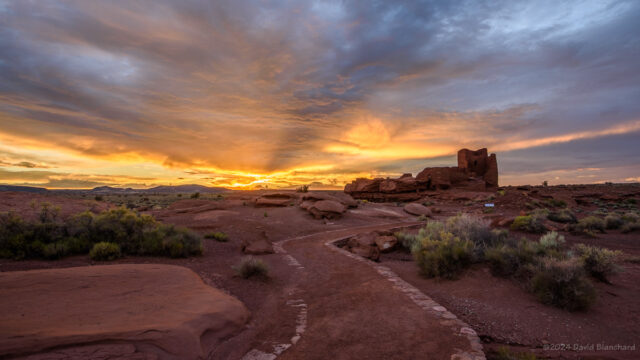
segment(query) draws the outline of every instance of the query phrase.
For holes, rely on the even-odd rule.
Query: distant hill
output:
[[[24,186],[4,185],[0,185],[0,192],[4,191],[21,192],[41,193],[45,193],[49,191],[48,190],[44,188],[36,187]]]
[[[193,193],[197,192],[202,193],[218,193],[230,191],[229,189],[218,187],[209,187],[201,185],[191,184],[187,185],[167,186],[157,186],[152,188],[146,189],[120,188],[108,186],[102,186],[91,189],[62,189],[48,190],[44,188],[26,186],[0,185],[0,192],[5,191],[29,192],[36,193],[45,193],[49,192],[58,193],[79,193],[102,194],[137,194],[141,193],[164,194],[187,193]]]
[[[144,192],[151,193],[193,193],[197,192],[204,193],[217,193],[229,191],[228,189],[219,187],[210,187],[199,185],[191,184],[193,185],[162,186],[159,186],[144,190]]]

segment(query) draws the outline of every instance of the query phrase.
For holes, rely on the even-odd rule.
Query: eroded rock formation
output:
[[[376,201],[408,201],[420,199],[424,192],[439,190],[457,189],[467,191],[494,191],[498,186],[498,170],[496,154],[488,154],[487,149],[483,148],[475,151],[464,149],[458,151],[458,167],[430,167],[423,170],[414,177],[410,174],[404,174],[398,179],[385,178],[377,178],[373,179],[359,178],[345,186],[344,192],[357,199],[364,199]]]

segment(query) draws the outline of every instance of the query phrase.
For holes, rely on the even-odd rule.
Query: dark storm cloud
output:
[[[356,161],[343,154],[325,153],[326,144],[345,143],[342,135],[369,115],[382,121],[394,139],[406,139],[425,147],[447,144],[453,147],[508,147],[509,142],[606,128],[640,120],[640,3],[633,1],[602,2],[430,1],[337,1],[333,2],[259,1],[0,1],[0,132],[6,135],[39,140],[93,157],[135,153],[171,167],[214,167],[221,169],[270,172],[325,161],[336,163],[336,169],[361,170],[365,164],[387,172],[402,172],[422,166],[423,158]],[[604,163],[611,153],[627,156],[617,137],[602,137],[599,148],[581,148],[591,161]],[[547,168],[543,158],[564,150],[552,145],[544,154],[536,150],[527,162],[528,168]],[[509,154],[502,168],[511,172],[521,168],[512,160],[517,152]],[[572,160],[572,147],[562,159]]]

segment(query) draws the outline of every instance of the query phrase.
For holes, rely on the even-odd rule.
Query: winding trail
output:
[[[408,227],[419,223],[403,222],[330,231],[284,240],[274,244],[277,253],[281,254],[296,273],[288,304],[299,308],[296,331],[289,343],[276,345],[270,352],[254,349],[244,356],[243,360],[294,359],[425,359],[480,360],[485,358],[479,338],[471,328],[424,294],[395,275],[390,269],[352,254],[334,246],[333,242],[364,232]]]

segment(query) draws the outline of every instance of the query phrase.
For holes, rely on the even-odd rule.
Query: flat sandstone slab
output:
[[[99,352],[107,352],[117,344],[125,344],[137,354],[136,358],[193,359],[204,357],[208,351],[223,339],[239,331],[249,318],[249,312],[240,301],[203,283],[199,276],[185,267],[153,264],[124,264],[10,272],[0,273],[0,356],[48,353],[48,349],[72,353],[76,347],[105,344]]]

